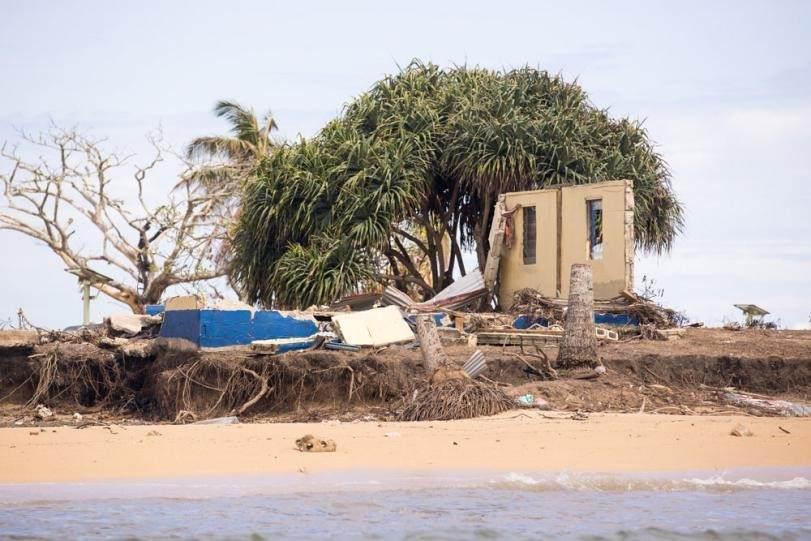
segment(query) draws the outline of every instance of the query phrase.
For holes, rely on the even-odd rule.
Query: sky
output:
[[[587,90],[594,104],[616,115],[641,119],[671,169],[673,187],[686,208],[686,228],[669,255],[637,255],[636,278],[653,278],[665,304],[684,311],[691,320],[715,324],[739,318],[733,303],[754,303],[772,312],[771,318],[792,329],[810,325],[811,302],[811,2],[511,1],[307,2],[241,1],[139,2],[0,0],[0,141],[17,142],[19,130],[44,130],[51,121],[106,137],[116,147],[146,158],[146,135],[161,127],[165,140],[180,150],[194,136],[223,133],[227,126],[210,113],[217,99],[234,99],[261,112],[272,109],[282,138],[312,135],[354,97],[414,58],[448,67],[461,64],[507,69],[529,65],[575,79]],[[81,297],[75,280],[47,248],[14,232],[0,230],[0,320],[13,319],[20,306],[35,325],[58,327],[81,322]],[[91,305],[94,321],[123,307],[101,297]],[[153,181],[156,191],[174,185],[176,171],[165,167]]]

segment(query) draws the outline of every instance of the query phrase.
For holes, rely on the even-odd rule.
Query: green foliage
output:
[[[500,193],[567,183],[578,184],[618,179],[633,179],[636,199],[636,238],[639,248],[657,253],[669,249],[682,226],[682,209],[671,188],[668,169],[639,122],[609,117],[606,111],[594,107],[581,87],[548,73],[527,68],[504,72],[462,67],[446,70],[415,62],[395,76],[386,77],[347,106],[341,116],[327,124],[316,137],[283,146],[264,159],[254,179],[247,186],[235,240],[234,275],[252,300],[289,306],[324,303],[353,290],[359,282],[376,278],[384,260],[396,277],[418,278],[408,264],[404,229],[425,231],[423,250],[430,257],[433,287],[445,285],[457,260],[461,266],[460,246],[476,248],[481,264],[488,248],[486,240],[495,200]],[[438,247],[446,233],[452,240],[454,256],[447,268]]]

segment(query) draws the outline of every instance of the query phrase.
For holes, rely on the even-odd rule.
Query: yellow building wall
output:
[[[633,286],[627,283],[626,274],[625,207],[626,196],[625,191],[626,185],[625,181],[613,181],[601,183],[573,186],[562,189],[562,220],[564,225],[562,238],[561,265],[564,275],[562,286],[561,297],[569,297],[569,274],[572,263],[590,263],[592,267],[594,294],[595,299],[608,299],[616,296],[620,291]],[[587,209],[587,201],[601,198],[603,213],[603,255],[601,259],[594,260],[589,259],[589,239]]]
[[[532,288],[549,297],[567,297],[569,292],[569,274],[573,263],[591,263],[593,271],[594,294],[596,299],[609,299],[633,285],[633,198],[631,182],[620,180],[607,182],[505,194],[505,202],[508,212],[518,206],[536,206],[537,238],[537,256],[535,265],[523,265],[523,217],[520,208],[514,215],[515,235],[512,247],[504,250],[499,267],[499,301],[503,309],[511,305],[514,292],[522,288]],[[603,253],[601,259],[593,260],[589,259],[589,242],[587,201],[601,198],[603,213]],[[561,229],[558,236],[558,223]]]
[[[531,288],[545,292],[550,291],[554,292],[556,287],[557,225],[557,195],[555,190],[507,193],[505,199],[506,210],[511,210],[519,204],[523,207],[535,206],[537,231],[536,236],[536,263],[527,265],[523,264],[523,214],[521,209],[514,213],[513,220],[515,234],[511,248],[503,250],[499,266],[499,299],[503,308],[508,308],[512,302],[512,293],[523,288]]]

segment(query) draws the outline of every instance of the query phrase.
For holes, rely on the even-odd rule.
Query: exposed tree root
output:
[[[67,351],[58,343],[54,343],[47,351],[35,354],[28,357],[33,369],[34,391],[25,407],[34,407],[38,404],[46,404],[58,402],[71,402],[78,406],[87,407],[98,407],[110,403],[126,406],[134,394],[127,388],[122,367],[116,361],[113,355],[88,344],[76,345]],[[77,354],[76,348],[82,349]]]
[[[244,415],[260,407],[262,412],[297,410],[307,403],[332,402],[346,406],[353,402],[402,399],[403,390],[411,388],[411,378],[396,364],[382,363],[373,356],[360,356],[352,358],[327,352],[308,352],[278,356],[207,354],[177,362],[158,373],[149,392],[156,397],[155,409],[158,416],[184,422],[225,414]]]
[[[512,409],[516,406],[513,401],[498,385],[471,380],[457,380],[445,380],[438,385],[424,385],[415,390],[410,398],[405,401],[405,406],[396,419],[402,421],[451,420],[491,415]]]

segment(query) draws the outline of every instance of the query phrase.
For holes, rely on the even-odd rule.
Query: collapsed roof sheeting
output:
[[[488,293],[487,289],[484,285],[484,279],[479,269],[475,269],[446,288],[432,298],[422,303],[415,302],[403,292],[391,286],[385,289],[381,300],[383,304],[397,306],[405,310],[412,310],[428,312],[444,309],[451,310],[460,308],[475,302]]]

